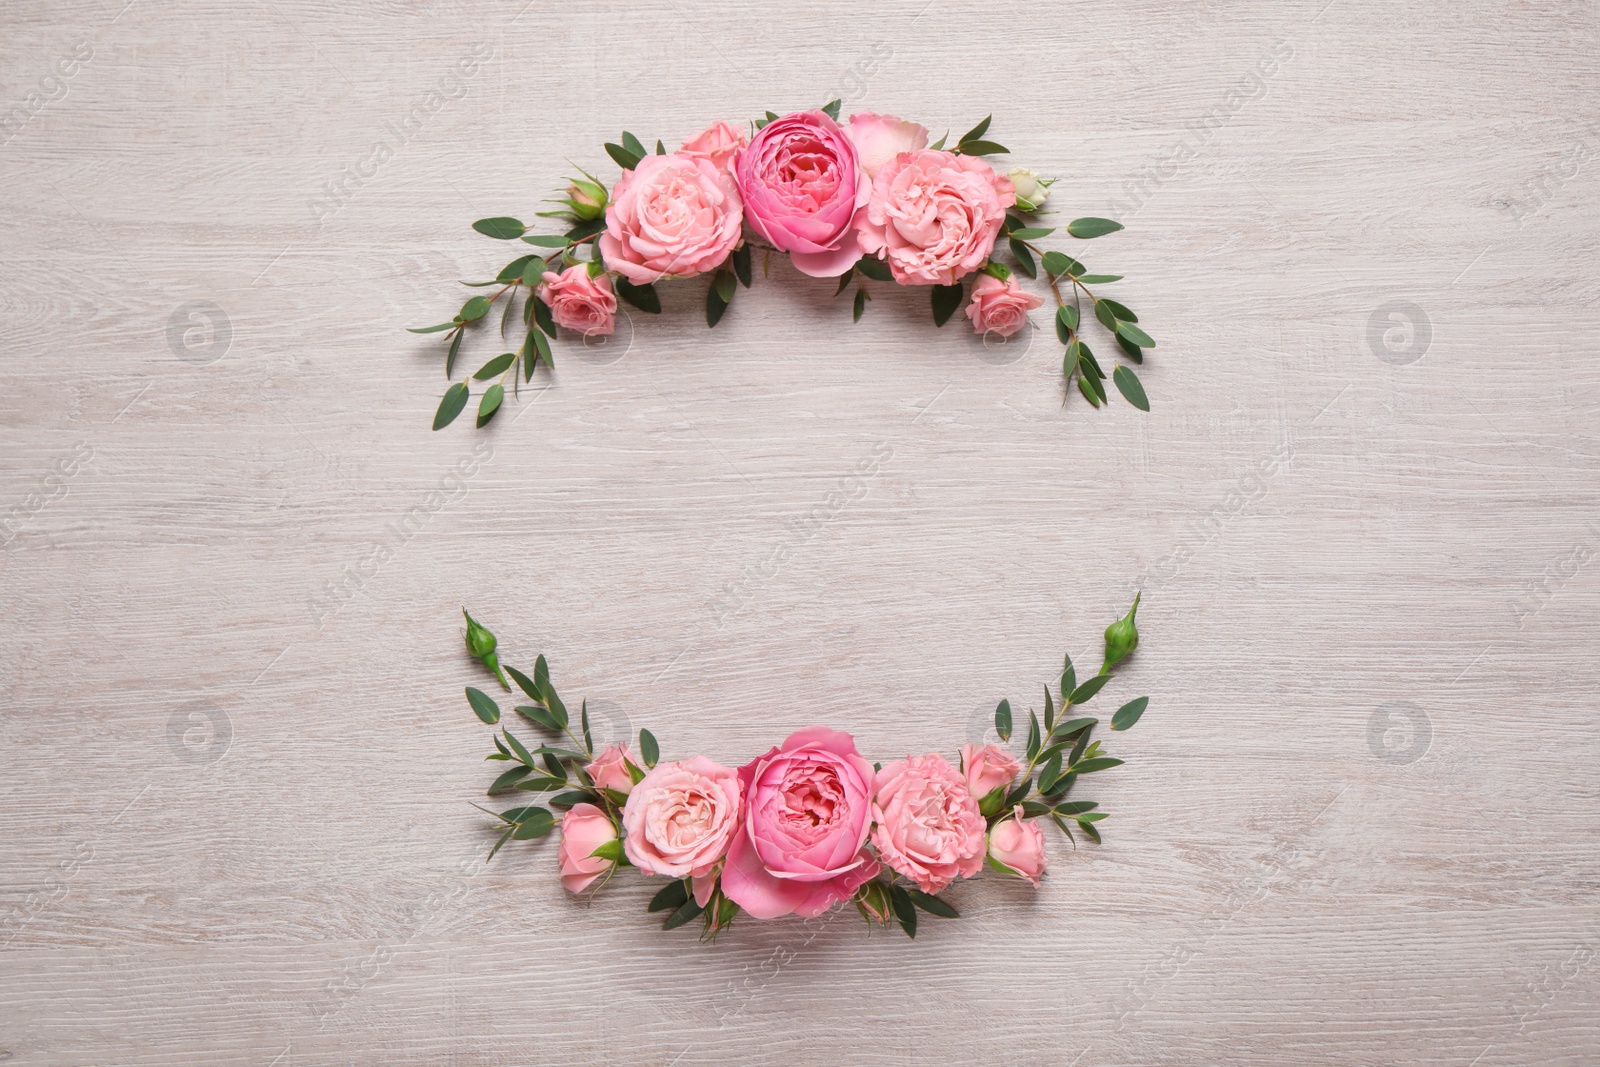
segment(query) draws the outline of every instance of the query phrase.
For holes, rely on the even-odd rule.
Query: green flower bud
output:
[[[497,677],[504,689],[509,690],[510,685],[500,665],[496,654],[497,640],[493,634],[474,620],[463,607],[463,614],[467,623],[465,641],[470,654],[484,663]]]
[[[1143,592],[1137,594],[1132,606],[1126,616],[1110,625],[1105,632],[1106,651],[1101,673],[1104,674],[1136,649],[1138,644],[1138,635],[1135,624],[1135,615]]]
[[[894,916],[888,887],[882,882],[875,879],[862,885],[857,892],[855,899],[856,905],[866,922],[886,923]]]
[[[568,201],[575,215],[581,220],[589,221],[600,217],[608,202],[608,194],[606,189],[597,183],[581,179],[572,179],[567,189]]]

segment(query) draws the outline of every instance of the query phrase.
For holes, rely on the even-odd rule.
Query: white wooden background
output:
[[[645,0],[610,18],[601,4],[16,1],[0,13],[0,181],[0,520],[0,730],[0,1061],[9,1065],[618,1064],[1594,1064],[1600,1061],[1600,776],[1596,365],[1600,11],[1587,3],[1100,0],[1077,5],[813,4]],[[508,253],[467,226],[486,214],[531,215],[577,163],[615,176],[599,145],[625,128],[673,144],[709,121],[818,105],[831,96],[959,132],[990,111],[1013,160],[1059,176],[1051,206],[1128,223],[1080,251],[1163,344],[1142,372],[1155,410],[1063,404],[1053,339],[989,351],[960,327],[933,330],[922,293],[876,292],[865,320],[780,262],[707,333],[701,282],[669,288],[660,318],[637,316],[608,350],[562,343],[553,388],[513,403],[488,431],[427,429],[443,382],[441,344],[400,330],[443,319]],[[1056,845],[1040,891],[986,877],[950,891],[964,919],[869,937],[850,909],[823,920],[741,924],[712,947],[662,932],[642,910],[653,887],[624,878],[591,904],[562,894],[549,840],[483,863],[487,735],[460,696],[481,675],[460,650],[462,604],[497,631],[513,664],[544,652],[569,699],[587,695],[606,735],[649,724],[670,756],[704,752],[732,765],[812,721],[851,730],[874,759],[960,745],[1005,694],[1025,708],[1068,648],[1083,662],[1139,587],[1144,646],[1099,704],[1148,692],[1152,709],[1112,750],[1130,762],[1084,791],[1111,811],[1104,847]],[[830,494],[875,453],[881,468],[847,501]]]

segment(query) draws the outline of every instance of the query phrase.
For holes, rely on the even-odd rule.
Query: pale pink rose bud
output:
[[[583,803],[576,805],[567,812],[561,823],[561,841],[558,853],[559,868],[562,884],[571,893],[581,892],[614,867],[614,861],[593,856],[594,850],[618,838],[617,828],[603,810],[591,804]]]
[[[617,302],[609,276],[603,274],[591,277],[587,264],[579,263],[558,274],[549,270],[543,273],[538,295],[549,307],[556,325],[587,335],[610,335],[614,329]]]
[[[1043,299],[1024,290],[1013,277],[1002,280],[986,273],[980,276],[974,285],[966,311],[976,333],[983,334],[993,332],[1002,337],[1008,337],[1016,333],[1027,323],[1027,311],[1041,306]]]
[[[626,797],[632,790],[634,781],[629,771],[630,764],[637,767],[625,743],[605,748],[585,769],[598,789],[609,789]]]
[[[579,179],[572,179],[567,189],[568,198],[574,215],[583,220],[593,220],[600,216],[608,202],[608,194],[604,187],[595,182]]]
[[[1046,867],[1043,833],[1036,820],[1023,820],[1021,806],[1017,806],[1011,815],[995,824],[989,833],[988,854],[993,860],[1031,882],[1036,888]]]
[[[705,159],[719,169],[730,172],[738,153],[746,147],[748,140],[745,130],[720,120],[684,142],[677,151],[679,155]]]
[[[855,897],[855,903],[863,918],[870,922],[886,923],[894,916],[888,888],[882,881],[872,880],[861,886]]]

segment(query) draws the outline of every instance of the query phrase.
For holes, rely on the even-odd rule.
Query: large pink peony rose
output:
[[[872,191],[871,179],[859,164],[855,144],[832,118],[819,110],[788,115],[761,128],[735,162],[734,174],[751,225],[778,249],[788,252],[797,269],[811,276],[826,277],[840,275],[860,258],[861,249],[854,237],[858,216]]]
[[[687,760],[658,764],[635,785],[623,811],[624,851],[630,861],[646,873],[679,877],[708,875],[723,857],[738,826],[742,787],[737,773],[700,755]]]
[[[720,120],[683,143],[678,150],[679,155],[705,159],[720,169],[731,173],[734,162],[738,155],[747,145],[748,139],[744,129]]]
[[[572,806],[563,818],[561,825],[561,840],[558,852],[559,873],[563,886],[570,892],[579,893],[613,868],[614,861],[592,856],[595,849],[618,838],[617,831],[609,816],[600,808],[585,802]]]
[[[903,152],[915,152],[926,148],[928,141],[928,130],[917,123],[901,120],[893,116],[864,112],[852,115],[845,131],[857,148],[860,165],[871,178],[886,164]]]
[[[943,151],[923,150],[898,156],[878,170],[859,233],[859,243],[865,252],[885,259],[897,283],[917,285],[950,284],[981,267],[990,255],[1007,209],[1016,203],[1013,183],[978,158]]]
[[[882,860],[899,873],[913,880],[924,892],[938,893],[958,875],[969,878],[981,870],[985,849],[986,823],[962,775],[939,754],[930,754],[891,763],[878,772],[872,840]]]
[[[1013,277],[1003,281],[986,273],[979,277],[973,286],[969,303],[965,312],[972,323],[975,332],[981,334],[992,332],[1007,338],[1020,330],[1027,323],[1027,312],[1042,305],[1043,299],[1023,289]]]
[[[857,752],[851,735],[817,726],[795,732],[783,743],[738,771],[745,788],[746,814],[741,831],[734,836],[722,874],[722,892],[758,920],[794,913],[808,917],[818,915],[850,896],[880,868],[865,847],[870,825],[873,770]]]
[[[687,277],[710,271],[719,266],[741,241],[743,212],[737,190],[728,174],[706,159],[674,154],[646,156],[617,182],[606,210],[607,229],[597,238],[606,266],[637,284],[647,284],[664,276]]]
[[[1027,879],[1036,887],[1046,867],[1046,858],[1044,852],[1044,835],[1036,820],[1024,820],[1021,807],[1017,806],[1011,815],[996,823],[989,835],[988,855],[1001,864]]]

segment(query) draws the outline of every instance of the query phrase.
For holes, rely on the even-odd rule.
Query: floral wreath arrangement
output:
[[[853,317],[859,321],[871,296],[866,281],[930,287],[934,323],[942,327],[963,304],[975,333],[1009,338],[1044,300],[1023,288],[1014,275],[1043,276],[1056,303],[1055,330],[1064,347],[1063,374],[1095,408],[1107,401],[1106,372],[1079,333],[1086,301],[1128,361],[1138,365],[1154,342],[1129,308],[1090,289],[1121,280],[1121,275],[1091,274],[1078,259],[1036,244],[1056,231],[1024,217],[1042,215],[1053,183],[1022,167],[1001,175],[985,159],[1009,151],[987,137],[991,118],[985,118],[946,150],[947,135],[930,145],[926,127],[886,115],[860,112],[841,125],[837,99],[821,109],[780,116],[770,111],[745,130],[720,120],[669,153],[658,139],[653,154],[630,132],[603,147],[623,172],[610,188],[588,171],[571,180],[557,210],[536,213],[571,225],[561,234],[534,233],[514,216],[479,219],[472,228],[493,239],[522,241],[542,251],[513,258],[492,281],[463,283],[497,292],[468,299],[450,321],[410,331],[448,335],[445,371],[451,380],[464,334],[504,297],[500,331],[504,337],[519,293],[527,292],[521,315],[527,333],[519,349],[493,357],[470,377],[491,382],[478,398],[477,426],[491,421],[504,400],[506,382],[531,381],[540,361],[553,370],[552,342],[561,327],[589,338],[613,333],[619,299],[645,313],[660,313],[656,281],[711,275],[705,306],[706,324],[715,327],[741,287],[753,285],[752,248],[786,253],[801,274],[838,280],[837,296],[854,284]],[[453,422],[470,400],[469,384],[465,380],[449,386],[434,415],[435,431]],[[1127,401],[1148,412],[1149,402],[1133,367],[1117,364],[1110,379]],[[1085,216],[1067,223],[1066,234],[1085,240],[1122,229],[1112,220]],[[1009,250],[1010,266],[993,257],[1001,237]]]
[[[1080,777],[1119,766],[1090,736],[1100,720],[1071,714],[1110,682],[1113,670],[1137,645],[1137,596],[1127,615],[1107,627],[1100,673],[1079,683],[1069,654],[1058,679],[1059,705],[1045,684],[1043,718],[1031,711],[1021,760],[997,744],[965,744],[955,765],[936,752],[873,765],[859,754],[851,735],[818,725],[803,730],[736,770],[700,755],[662,763],[655,735],[641,728],[635,754],[624,741],[595,752],[585,700],[575,723],[550,680],[546,659],[540,654],[531,677],[499,661],[495,636],[466,613],[466,647],[510,690],[508,675],[531,702],[514,710],[556,742],[529,747],[502,725],[487,759],[514,764],[494,780],[487,793],[549,793],[545,803],[490,812],[502,830],[489,859],[509,840],[542,839],[560,825],[560,881],[573,894],[603,885],[623,866],[669,880],[648,905],[649,912],[667,912],[665,930],[702,919],[705,938],[713,937],[742,913],[763,921],[789,915],[818,916],[848,898],[870,925],[894,921],[915,938],[919,910],[947,919],[959,915],[939,894],[957,878],[971,878],[985,867],[1038,884],[1047,867],[1040,818],[1046,816],[1076,845],[1072,824],[1098,844],[1103,813],[1094,802],[1067,798]],[[500,705],[480,689],[465,688],[471,709],[486,724],[500,724]],[[1111,730],[1127,730],[1145,713],[1147,696],[1123,704],[1111,718]],[[1012,706],[1001,699],[993,723],[1002,742],[1012,737]]]

